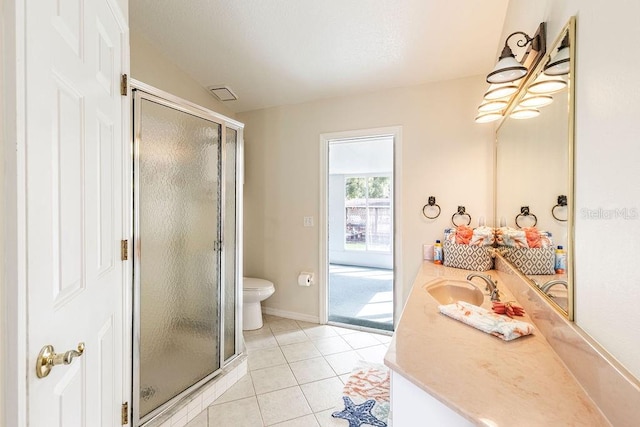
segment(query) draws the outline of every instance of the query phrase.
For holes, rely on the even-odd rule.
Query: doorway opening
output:
[[[326,140],[326,196],[324,203],[326,211],[326,237],[323,242],[326,246],[326,262],[322,264],[326,272],[326,320],[331,323],[390,331],[394,329],[394,271],[395,225],[394,134],[373,133],[356,136],[335,137]]]

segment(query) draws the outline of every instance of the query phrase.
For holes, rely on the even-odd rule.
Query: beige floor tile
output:
[[[299,386],[297,386],[262,394],[257,395],[258,402],[264,423],[268,426],[285,421],[292,420],[312,413],[306,399]]]
[[[273,427],[320,427],[314,415],[312,413],[308,415],[291,420],[280,423],[274,424],[273,423]]]
[[[248,367],[250,371],[288,363],[279,347],[272,347],[274,348],[258,349],[250,351],[248,355]]]
[[[301,329],[296,321],[291,319],[285,319],[282,318],[278,319],[270,320],[268,324],[269,327],[274,334],[277,332],[286,331],[299,330]]]
[[[393,337],[389,335],[377,334],[372,334],[374,338],[384,344],[388,344],[391,342],[392,338]]]
[[[339,377],[344,384],[347,382],[351,375],[351,372],[340,375]]]
[[[346,427],[349,423],[345,420],[332,417],[332,413],[339,410],[338,407],[314,413],[316,419],[321,427]]]
[[[254,389],[252,379],[249,374],[245,375],[225,392],[217,399],[213,403],[213,405],[216,405],[253,396],[256,394]]]
[[[252,330],[243,330],[243,334],[245,338],[253,336],[255,336],[273,335],[273,334],[270,328],[265,324],[264,323],[262,327],[261,328]]]
[[[313,344],[310,340],[306,342],[298,343],[294,344],[286,345],[280,347],[285,357],[289,363],[321,356],[321,354]]]
[[[263,322],[265,323],[269,323],[275,321],[285,320],[284,318],[277,316],[266,314],[263,313]]]
[[[322,356],[317,358],[309,359],[291,363],[290,367],[299,384],[303,384],[315,381],[332,377],[336,375],[331,367]]]
[[[346,328],[335,326],[331,326],[335,332],[339,335],[344,336],[342,335],[347,335],[355,333],[360,331],[354,329]]]
[[[278,343],[273,335],[269,331],[269,334],[251,335],[245,335],[245,342],[247,349],[249,353],[253,350],[277,347]]]
[[[297,382],[289,366],[287,365],[280,365],[272,367],[255,370],[250,372],[256,394],[261,394],[297,385]]]
[[[320,353],[324,355],[333,354],[350,350],[353,348],[347,343],[343,337],[337,336],[331,337],[311,340]]]
[[[274,335],[280,346],[309,341],[308,337],[302,330],[299,329],[295,330],[274,332]]]
[[[325,325],[314,325],[314,326],[303,328],[304,333],[312,340],[322,338],[334,337],[338,336],[337,332],[335,331],[333,327]]]
[[[350,373],[358,364],[361,358],[354,349],[350,351],[344,352],[325,356],[325,358],[331,366],[335,372],[339,375]]]
[[[330,378],[302,385],[300,387],[313,411],[316,412],[336,407],[340,402],[344,385],[338,377],[332,377]]]
[[[318,323],[309,322],[298,320],[297,319],[298,326],[302,329],[312,328],[313,327],[320,326],[320,324]]]
[[[209,407],[208,412],[208,416],[211,421],[211,426],[255,427],[260,427],[264,425],[256,396],[252,396],[247,398]]]
[[[356,333],[343,336],[343,337],[348,344],[355,349],[359,349],[361,348],[368,347],[380,344],[380,341],[374,338],[373,334],[368,333],[364,332],[356,332]]]
[[[203,411],[193,419],[187,423],[186,427],[208,427],[208,411],[206,410],[204,411]]]
[[[387,351],[387,346],[383,344],[374,346],[362,348],[355,351],[361,356],[362,359],[373,363],[384,364],[384,358]]]

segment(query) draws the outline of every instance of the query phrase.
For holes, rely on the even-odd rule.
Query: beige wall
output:
[[[245,123],[245,152],[246,160],[244,230],[245,275],[267,278],[275,283],[276,293],[263,304],[272,309],[318,318],[319,314],[319,295],[318,284],[305,288],[297,286],[296,279],[300,271],[319,272],[319,199],[320,135],[324,133],[402,125],[402,144],[400,177],[401,225],[402,246],[403,300],[407,295],[422,259],[422,245],[441,237],[458,205],[464,205],[473,217],[476,226],[478,217],[492,218],[492,149],[493,133],[491,125],[474,124],[478,98],[485,88],[482,76],[368,94],[273,108],[238,114],[238,119]],[[429,195],[435,195],[443,213],[437,220],[429,221],[422,216],[421,210]],[[315,228],[303,228],[303,216],[314,216]]]
[[[637,180],[640,167],[640,90],[637,84],[640,59],[630,48],[640,37],[640,27],[636,24],[640,11],[640,3],[633,1],[604,2],[597,0],[511,0],[504,29],[504,36],[516,30],[532,30],[541,21],[547,21],[550,43],[557,36],[571,15],[577,15],[576,110],[575,206],[576,211],[575,244],[576,289],[575,296],[575,323],[600,343],[636,376],[640,379],[640,358],[638,354],[640,339],[640,277],[637,266],[640,255],[640,187]],[[624,212],[625,207],[628,216],[597,217],[600,209]]]
[[[190,77],[180,68],[154,47],[132,27],[130,34],[131,72],[132,78],[177,96],[231,118],[235,118],[235,114],[225,105],[216,99],[203,87]]]

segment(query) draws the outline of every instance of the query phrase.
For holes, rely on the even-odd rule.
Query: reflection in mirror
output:
[[[497,131],[496,150],[496,173],[495,224],[517,230],[535,226],[538,231],[550,233],[554,249],[561,245],[566,254],[567,267],[562,274],[534,274],[528,275],[532,285],[547,295],[560,311],[572,319],[573,307],[572,211],[573,201],[573,89],[575,29],[575,21],[573,17],[528,79],[522,86],[518,95],[514,99]]]

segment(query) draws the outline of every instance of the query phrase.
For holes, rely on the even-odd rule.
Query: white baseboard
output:
[[[264,306],[262,308],[264,314],[266,314],[285,318],[320,324],[319,317],[300,313],[287,311],[273,308]]]

